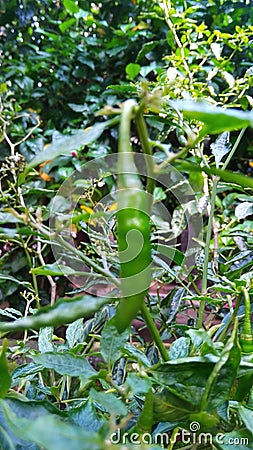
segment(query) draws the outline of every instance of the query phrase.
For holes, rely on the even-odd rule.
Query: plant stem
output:
[[[173,450],[174,444],[176,443],[176,439],[179,431],[179,429],[177,426],[173,431],[171,437],[169,445],[167,448],[167,450]]]
[[[156,185],[154,177],[154,163],[153,158],[152,147],[150,142],[146,125],[142,112],[142,108],[139,108],[136,114],[135,119],[135,123],[142,147],[143,152],[146,157],[147,171],[148,178],[146,188],[148,193],[152,194]]]
[[[190,84],[192,83],[192,74],[186,59],[184,52],[184,47],[176,31],[176,29],[170,17],[171,2],[166,0],[163,1],[164,9],[165,19],[169,28],[173,35],[176,44],[179,49],[180,49],[182,64],[184,68],[187,75],[188,75]]]
[[[141,312],[144,319],[147,325],[152,337],[158,348],[160,352],[162,358],[165,362],[169,360],[168,352],[167,351],[162,341],[158,330],[149,311],[149,310],[145,303],[141,308]]]
[[[205,251],[203,271],[202,282],[202,295],[206,295],[207,285],[208,268],[209,258],[209,254],[210,244],[212,232],[212,225],[213,221],[215,204],[215,200],[219,178],[217,177],[213,177],[213,186],[211,198],[211,208],[208,221],[207,233],[205,247]],[[202,301],[200,304],[197,322],[197,328],[201,328],[202,326],[204,314],[205,306],[206,302]]]
[[[222,167],[222,170],[225,170],[233,156],[246,130],[246,128],[243,128],[240,132],[233,146]]]
[[[74,247],[60,236],[55,236],[56,241],[63,247],[67,250],[69,250],[73,253],[83,261],[90,267],[94,269],[100,274],[108,278],[113,282],[115,286],[120,287],[120,283],[114,276],[111,272],[107,271],[102,268],[96,263],[80,251]]]
[[[202,288],[202,294],[206,295],[207,285],[208,268],[209,256],[209,251],[211,239],[213,219],[214,219],[215,199],[217,191],[217,186],[220,178],[214,175],[213,180],[213,186],[211,198],[211,208],[209,216],[208,223],[207,233],[205,247],[205,254],[203,271]],[[221,170],[225,170],[228,165],[238,146],[246,129],[247,128],[243,128],[240,132],[232,148],[223,165]],[[202,326],[204,314],[205,306],[206,302],[202,301],[200,305],[197,322],[197,328],[201,328]]]

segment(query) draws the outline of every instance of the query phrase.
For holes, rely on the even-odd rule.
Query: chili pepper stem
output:
[[[145,305],[147,304],[143,304],[141,311],[143,317],[147,325],[153,339],[156,344],[158,349],[160,352],[161,356],[164,361],[165,362],[169,360],[169,356],[167,351],[163,343],[159,333],[147,306]]]
[[[150,156],[146,158],[147,170],[147,174],[148,176],[146,188],[148,193],[152,194],[156,185],[154,177],[154,162],[152,156],[152,148],[150,143],[147,129],[146,125],[141,108],[140,107],[136,114],[135,118],[135,122],[139,138],[141,143],[142,149],[144,154]]]

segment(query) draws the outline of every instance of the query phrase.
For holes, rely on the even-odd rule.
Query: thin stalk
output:
[[[142,147],[143,153],[149,157],[146,158],[147,170],[147,174],[148,176],[146,188],[148,193],[152,194],[156,185],[154,177],[154,165],[152,147],[150,142],[146,125],[141,108],[140,107],[135,117],[135,123]]]
[[[212,228],[214,216],[215,204],[215,199],[217,191],[217,186],[220,178],[214,175],[213,180],[213,186],[211,198],[211,208],[208,221],[207,235],[206,237],[205,254],[203,271],[202,286],[202,294],[206,295],[207,287],[208,264],[209,260],[209,251],[211,239],[212,232]],[[221,169],[221,170],[225,170],[228,165],[238,146],[242,138],[246,128],[243,128],[240,132],[234,144]],[[205,308],[206,302],[202,301],[200,305],[198,317],[197,322],[197,328],[201,328],[202,326]]]
[[[173,431],[171,437],[169,445],[167,448],[167,450],[173,450],[174,444],[175,444],[177,440],[177,436],[179,431],[179,429],[177,426]]]
[[[190,70],[189,66],[185,58],[184,49],[184,47],[178,35],[175,27],[170,17],[171,2],[167,0],[163,0],[164,7],[165,19],[171,32],[172,32],[175,42],[177,46],[180,50],[182,60],[182,64],[189,78],[190,85],[192,82],[192,74]]]
[[[159,349],[161,356],[164,361],[165,362],[169,360],[169,356],[167,351],[163,343],[158,330],[149,311],[148,307],[144,304],[142,305],[141,312],[143,317],[147,325],[153,339],[156,344],[158,349]]]
[[[240,132],[233,146],[222,167],[222,170],[225,170],[233,156],[246,130],[246,128],[243,128]]]
[[[69,243],[62,238],[63,237],[57,236],[59,237],[55,237],[61,246],[65,248],[66,250],[70,250],[73,253],[83,261],[90,267],[94,269],[100,274],[108,278],[113,282],[115,286],[120,287],[120,283],[114,276],[111,272],[107,271],[102,268],[96,263],[89,258],[80,251],[74,247]]]
[[[212,233],[212,226],[214,214],[215,204],[215,200],[217,191],[217,187],[219,179],[218,177],[213,177],[213,186],[211,198],[211,208],[208,221],[207,233],[205,247],[205,251],[203,271],[202,282],[202,294],[205,295],[207,290],[208,262],[209,264],[209,251]],[[206,302],[205,301],[201,301],[199,309],[199,312],[197,322],[197,328],[201,328],[202,326]]]

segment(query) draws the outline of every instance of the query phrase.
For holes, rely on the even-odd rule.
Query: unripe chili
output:
[[[248,354],[253,353],[253,338],[251,326],[251,306],[250,297],[247,288],[242,288],[242,291],[244,295],[245,311],[243,327],[242,332],[239,339],[240,343],[243,353],[244,353]]]
[[[150,284],[151,278],[151,271],[150,267],[151,259],[150,228],[150,221],[149,214],[150,204],[148,195],[144,190],[135,165],[134,158],[130,141],[130,133],[131,121],[137,109],[137,103],[132,100],[128,100],[123,104],[119,131],[118,166],[118,200],[117,223],[117,236],[120,266],[121,290],[122,296],[117,309],[115,319],[116,326],[119,332],[123,332],[131,323],[134,318],[143,305],[145,296]]]

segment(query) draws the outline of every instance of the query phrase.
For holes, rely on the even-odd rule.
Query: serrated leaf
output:
[[[104,305],[109,302],[109,298],[96,298],[88,295],[76,297],[75,299],[62,298],[58,300],[56,304],[52,307],[49,306],[41,308],[36,314],[15,320],[14,322],[0,322],[0,332],[7,332],[19,330],[36,329],[48,326],[54,326],[61,325],[72,322],[82,317],[86,317],[91,315],[100,309]]]

